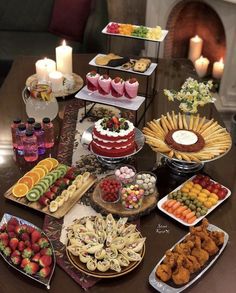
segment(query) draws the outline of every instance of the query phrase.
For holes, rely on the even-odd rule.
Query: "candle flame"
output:
[[[47,57],[44,57],[44,61],[47,61]]]
[[[65,46],[66,46],[66,42],[67,41],[63,40],[62,45]]]
[[[221,57],[219,61],[219,62],[223,64],[223,57]]]

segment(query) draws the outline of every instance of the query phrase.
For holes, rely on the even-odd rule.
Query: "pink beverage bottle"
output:
[[[11,126],[12,140],[12,144],[14,149],[17,149],[17,129],[20,123],[21,123],[21,119],[19,118],[15,118],[17,119],[14,119],[12,124]]]
[[[46,117],[42,119],[44,120],[43,121],[42,125],[44,132],[44,138],[45,144],[45,148],[52,148],[54,145],[54,128],[53,124],[50,119],[51,118]]]
[[[23,139],[24,153],[24,159],[28,162],[32,162],[37,160],[38,158],[38,149],[37,140],[36,136],[35,136],[33,131],[27,128],[25,136]]]
[[[35,119],[33,117],[29,117],[27,120],[26,126],[27,128],[28,129],[35,131],[34,130]]]
[[[42,128],[40,123],[36,123],[34,126],[34,133],[37,139],[38,151],[38,153],[39,155],[44,154],[46,150],[45,149],[45,145],[44,130]]]
[[[19,125],[17,129],[16,135],[17,147],[17,153],[20,155],[24,155],[24,152],[23,139],[25,136],[26,129],[26,125],[23,123],[19,124]]]

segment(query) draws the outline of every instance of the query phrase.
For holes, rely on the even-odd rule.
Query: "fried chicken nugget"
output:
[[[172,271],[169,265],[165,264],[162,264],[158,266],[156,270],[156,276],[160,278],[163,282],[167,282],[169,279],[170,281],[170,279],[172,275]]]

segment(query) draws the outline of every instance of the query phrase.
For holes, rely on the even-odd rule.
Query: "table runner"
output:
[[[104,176],[110,172],[97,161],[96,157],[82,147],[80,143],[80,139],[83,132],[85,130],[92,125],[94,120],[90,118],[86,118],[83,123],[78,122],[84,113],[83,104],[81,101],[76,99],[66,106],[58,151],[58,161],[67,165],[77,166],[82,172],[88,171],[100,177]],[[46,215],[43,228],[53,245],[55,252],[57,264],[85,290],[92,286],[101,279],[89,276],[82,273],[72,266],[68,260],[66,255],[65,246],[59,241],[63,227],[63,219],[59,220]],[[100,106],[98,105],[93,112],[96,116],[102,116],[113,113],[118,115],[119,110],[112,108],[114,107]],[[90,195],[93,190],[93,187],[83,196],[80,203],[86,205],[90,205]],[[123,112],[121,116],[129,118],[129,120],[133,120],[134,116],[132,112]]]

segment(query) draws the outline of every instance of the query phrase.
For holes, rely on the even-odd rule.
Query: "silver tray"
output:
[[[16,218],[19,222],[21,224],[26,224],[40,231],[43,236],[49,240],[50,246],[52,249],[52,256],[53,260],[52,269],[50,274],[47,278],[43,278],[39,276],[32,276],[28,274],[27,274],[21,269],[14,265],[5,257],[1,251],[0,250],[0,254],[6,262],[9,265],[15,269],[19,272],[32,279],[46,286],[48,290],[49,288],[50,290],[50,282],[55,269],[56,261],[56,260],[52,244],[51,242],[45,233],[40,229],[36,226],[29,222],[21,218],[5,213],[2,218],[0,224],[0,226],[7,223],[12,217]]]
[[[158,278],[156,277],[155,272],[157,268],[157,266],[161,264],[165,256],[162,257],[162,258],[155,267],[149,276],[149,281],[150,285],[156,289],[158,291],[164,293],[176,293],[181,292],[186,289],[199,279],[201,277],[202,277],[205,272],[211,267],[221,254],[225,248],[229,239],[229,235],[224,231],[215,225],[209,224],[208,226],[208,230],[211,231],[216,231],[223,232],[224,234],[224,243],[221,248],[218,252],[213,258],[206,266],[206,267],[201,270],[200,271],[195,278],[194,278],[184,286],[176,288],[170,286],[162,281]],[[186,236],[191,233],[189,233],[186,235],[175,244],[170,250],[173,250],[176,245],[177,244],[183,241]]]
[[[101,162],[114,164],[119,163],[123,160],[137,154],[142,148],[143,148],[145,139],[143,133],[137,128],[134,129],[135,133],[135,142],[137,146],[136,150],[133,153],[126,156],[118,157],[112,158],[114,157],[108,157],[99,155],[93,152],[94,151],[90,148],[90,144],[92,140],[92,133],[94,126],[90,126],[88,129],[83,132],[81,139],[81,143],[84,148],[88,149],[92,153],[97,156],[97,157]]]

